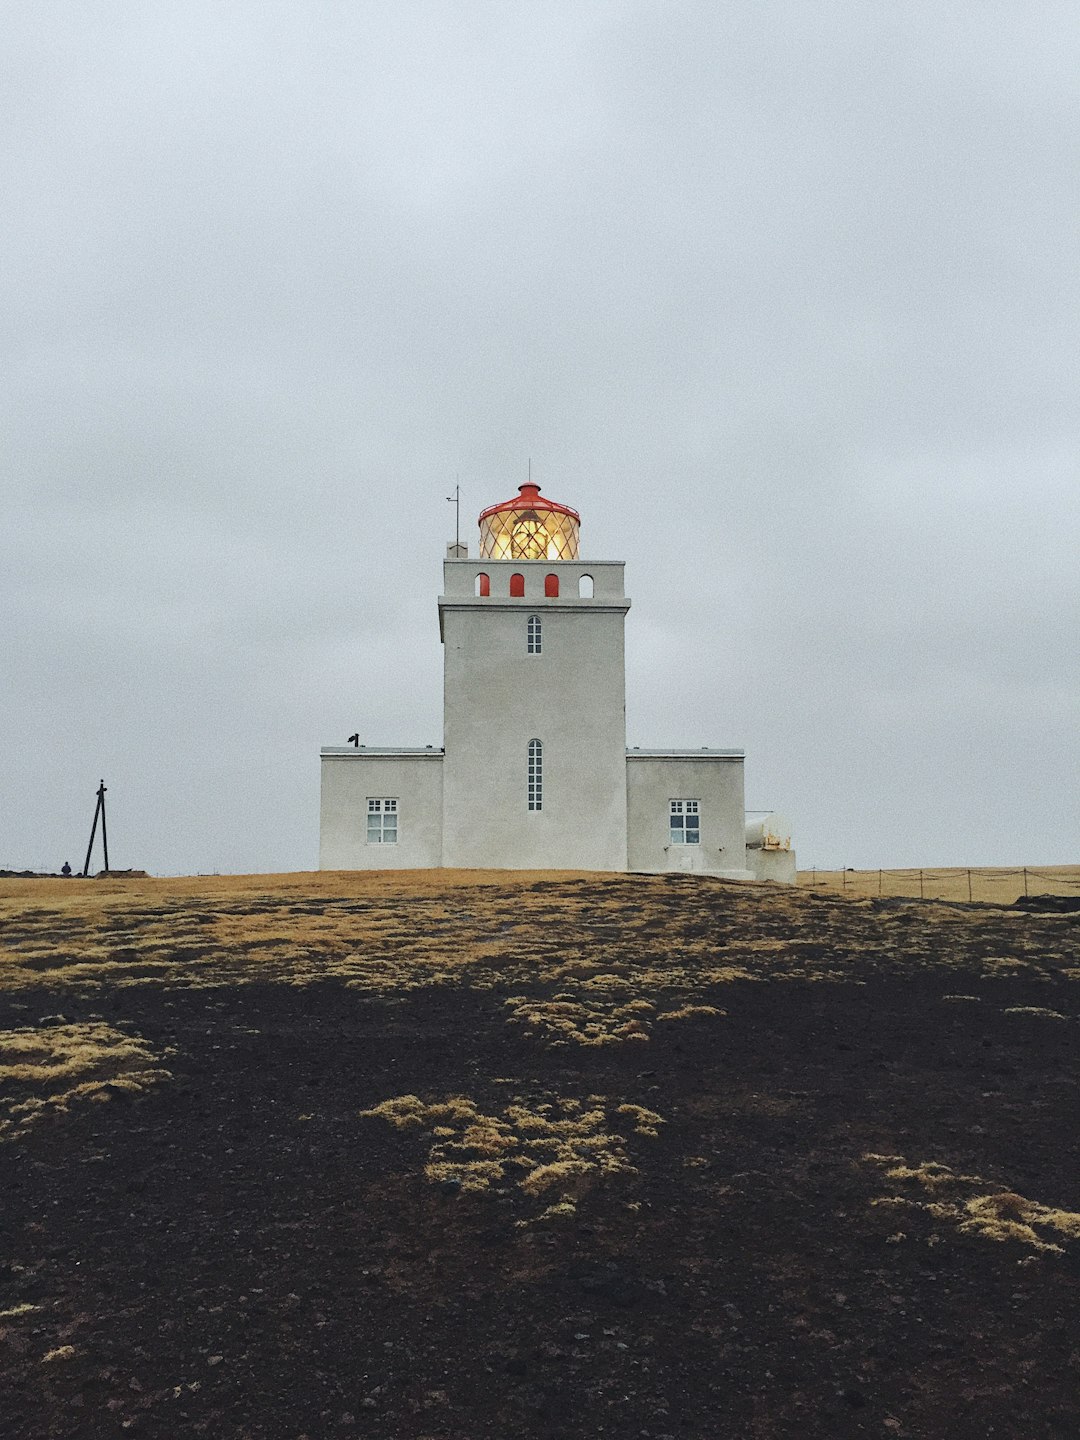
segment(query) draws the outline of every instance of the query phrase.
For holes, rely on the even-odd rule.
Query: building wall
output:
[[[795,852],[791,850],[768,850],[747,846],[747,866],[755,879],[793,885],[797,883],[797,865]]]
[[[326,749],[321,754],[320,869],[398,869],[439,867],[442,863],[442,796],[443,756],[437,751],[408,754],[373,754],[351,749]],[[369,798],[396,798],[398,802],[398,844],[367,844],[367,803]]]
[[[640,872],[692,871],[745,879],[752,878],[746,867],[744,795],[744,766],[742,756],[635,755],[631,750],[626,759],[628,830],[628,870]],[[670,844],[669,821],[671,799],[697,799],[700,804],[700,845]]]
[[[543,561],[468,559],[448,558],[444,563],[444,593],[440,600],[440,612],[447,603],[484,598],[487,604],[510,600],[510,577],[517,572],[523,576],[525,590],[524,599],[571,606],[579,602],[582,578],[593,581],[593,599],[598,602],[620,602],[628,609],[629,604],[624,595],[625,562]],[[550,573],[558,576],[560,593],[557,603],[545,595],[544,581]],[[476,578],[485,573],[490,581],[490,596],[476,596]]]
[[[622,594],[622,564],[573,562],[461,561],[445,562],[445,588],[439,606],[444,647],[444,773],[443,864],[457,867],[556,868],[621,871],[626,868],[624,619],[629,603]],[[527,805],[528,743],[535,737],[543,743],[543,809],[531,812]],[[527,620],[534,613],[541,619],[541,654],[527,652]],[[578,580],[584,574],[594,579],[594,598],[580,598]],[[510,597],[510,575],[524,575],[524,598]],[[560,597],[544,596],[545,576],[558,575]],[[477,574],[489,576],[490,596],[475,595]]]

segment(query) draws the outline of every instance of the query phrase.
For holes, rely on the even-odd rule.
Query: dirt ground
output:
[[[490,1437],[1074,1437],[1080,1433],[1080,927],[1080,916],[743,886],[694,878],[430,874],[418,876],[323,875],[177,881],[0,881],[0,1435],[9,1440],[122,1436],[286,1440],[368,1436],[468,1440]]]

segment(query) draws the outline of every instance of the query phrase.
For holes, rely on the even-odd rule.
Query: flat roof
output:
[[[347,745],[321,747],[320,756],[351,757],[406,757],[443,758],[444,752],[443,747],[358,746]]]
[[[741,749],[722,749],[703,747],[695,749],[685,748],[665,748],[631,747],[626,750],[627,759],[638,758],[703,759],[745,759],[745,752]]]
[[[320,749],[320,756],[347,757],[405,757],[442,758],[445,754],[443,747],[358,746],[347,745],[343,746],[325,746]],[[741,749],[724,749],[701,747],[696,749],[633,747],[626,750],[626,758],[673,759],[685,760],[718,759],[745,759],[745,752]]]

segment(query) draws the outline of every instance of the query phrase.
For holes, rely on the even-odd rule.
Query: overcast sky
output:
[[[580,510],[584,556],[627,561],[628,743],[746,747],[747,805],[789,813],[803,866],[1077,863],[1080,708],[1080,268],[1080,13],[1074,0],[621,0],[254,0],[3,5],[0,478],[0,866],[82,866],[99,777],[109,785],[110,861],[159,873],[307,869],[317,864],[318,750],[359,730],[370,743],[441,744],[441,653],[435,608],[458,475],[469,544],[480,508],[515,494],[529,461],[545,493]]]

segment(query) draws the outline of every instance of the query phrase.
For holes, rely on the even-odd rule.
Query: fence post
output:
[[[882,894],[882,870],[879,866],[879,881],[878,892],[879,898]]]
[[[842,890],[846,892],[847,886],[847,868],[845,867],[842,871]]]
[[[924,898],[924,873],[922,869],[919,870],[920,899]]]
[[[1026,899],[1028,896],[1028,874],[1027,867],[1024,867],[1023,871],[1024,889],[1024,895]]]
[[[967,880],[968,896],[969,904],[972,900],[972,880],[970,867],[967,871]]]

